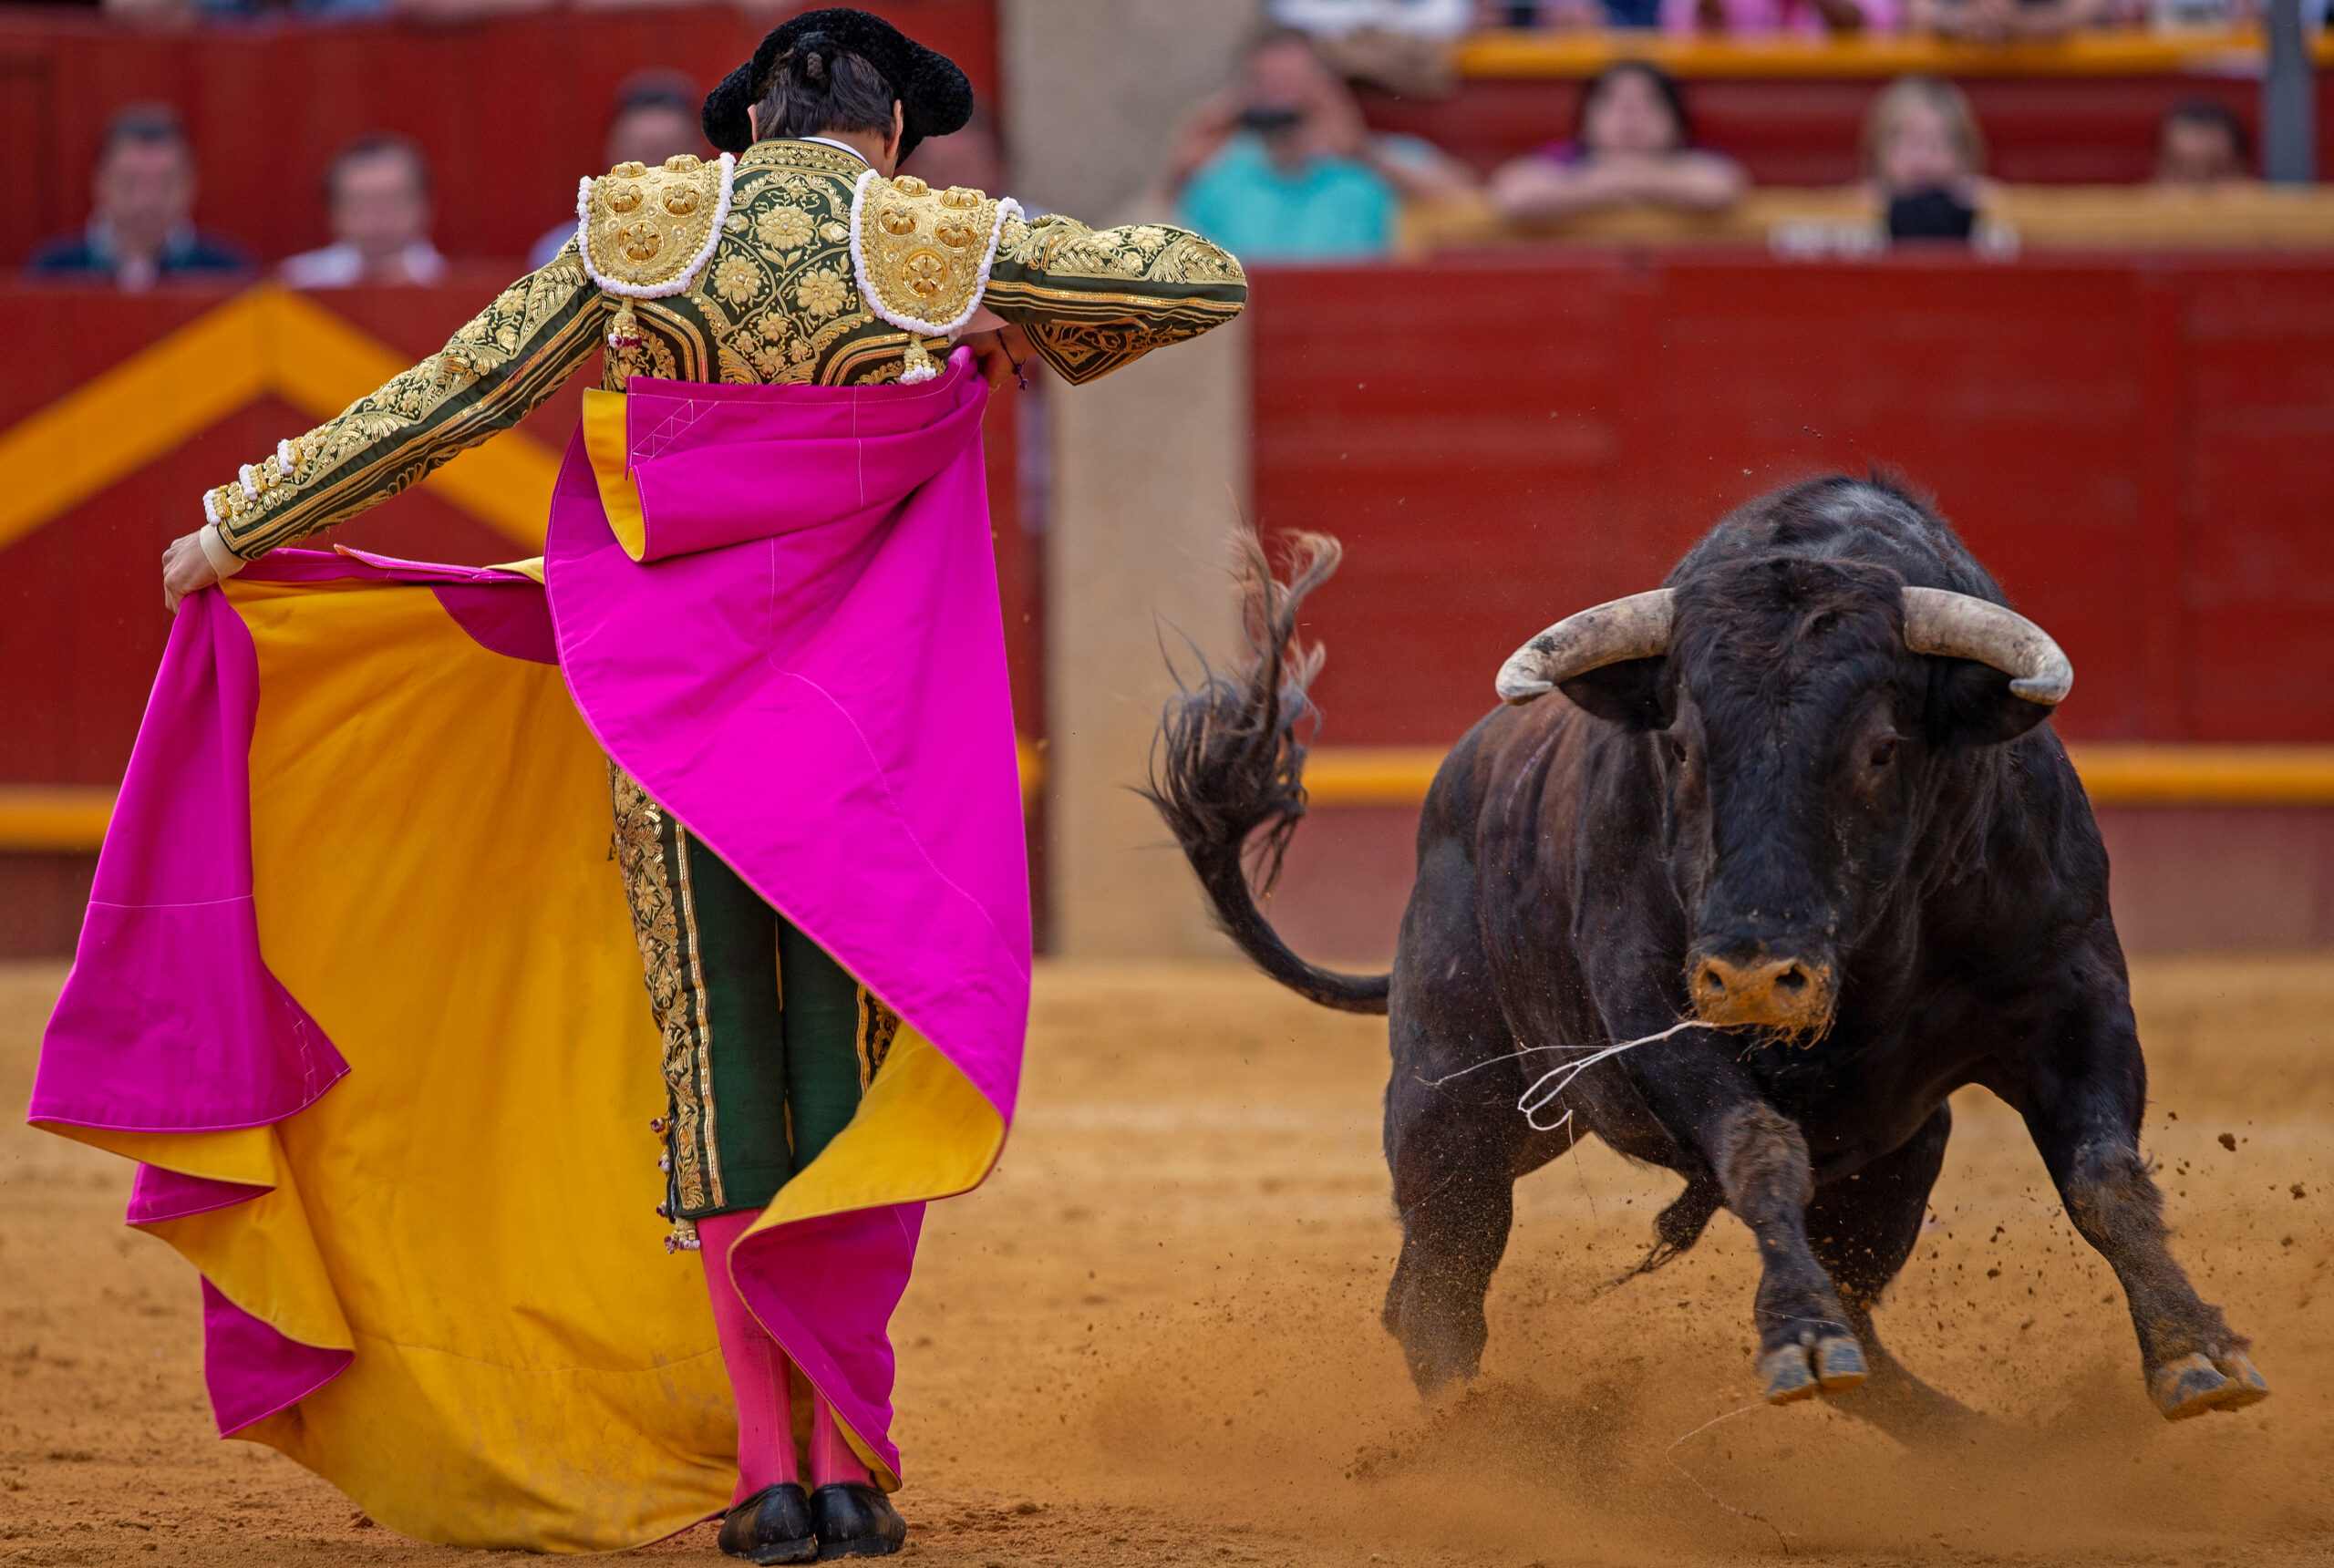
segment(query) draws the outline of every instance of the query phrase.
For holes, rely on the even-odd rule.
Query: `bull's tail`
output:
[[[1288,583],[1276,582],[1259,542],[1244,532],[1239,542],[1244,624],[1251,650],[1241,669],[1228,677],[1203,663],[1197,683],[1180,686],[1162,714],[1144,794],[1160,811],[1200,878],[1221,926],[1264,972],[1314,1002],[1353,1013],[1385,1014],[1390,976],[1342,975],[1308,965],[1287,947],[1258,908],[1247,862],[1255,862],[1255,882],[1268,893],[1277,878],[1286,846],[1307,806],[1302,774],[1307,738],[1318,722],[1306,689],[1321,665],[1321,650],[1302,648],[1295,638],[1302,600],[1335,573],[1342,548],[1327,535],[1294,534]]]

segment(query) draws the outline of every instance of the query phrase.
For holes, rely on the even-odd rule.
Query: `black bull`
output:
[[[1914,1248],[1950,1130],[1949,1094],[1978,1083],[2020,1112],[2079,1232],[2112,1264],[2127,1295],[2152,1398],[2172,1418],[2266,1398],[2242,1337],[2196,1294],[2169,1250],[2161,1198],[2137,1145],[2146,1085],[2098,829],[2043,704],[2011,691],[2011,671],[1907,646],[1917,591],[2047,636],[2004,613],[2000,591],[1942,519],[1887,484],[1834,477],[1777,491],[1722,521],[1669,574],[1658,653],[1612,659],[1627,637],[1555,678],[1564,692],[1494,710],[1450,752],[1424,803],[1416,875],[1390,975],[1350,977],[1313,967],[1289,951],[1256,908],[1243,854],[1262,857],[1266,883],[1300,815],[1310,657],[1292,642],[1299,602],[1336,567],[1335,542],[1305,539],[1286,587],[1254,556],[1247,583],[1252,665],[1184,691],[1164,716],[1151,790],[1234,940],[1271,975],[1324,1006],[1389,1014],[1392,1060],[1383,1133],[1404,1240],[1383,1313],[1422,1392],[1474,1374],[1486,1337],[1484,1298],[1513,1225],[1513,1183],[1592,1131],[1619,1153],[1680,1174],[1686,1187],[1658,1217],[1648,1268],[1690,1246],[1722,1206],[1758,1238],[1760,1370],[1772,1402],[1833,1393],[1881,1423],[1905,1429],[1967,1414],[1904,1370],[1876,1341],[1872,1309]],[[1565,1081],[1549,1074],[1635,1040]],[[1516,655],[1564,643],[1569,621]]]

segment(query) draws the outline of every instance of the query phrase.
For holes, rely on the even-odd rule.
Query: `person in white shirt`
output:
[[[429,238],[433,214],[430,169],[418,146],[401,136],[382,132],[357,139],[336,157],[326,179],[334,243],[285,259],[279,271],[284,283],[294,288],[321,289],[356,286],[432,285],[444,278],[448,264]]]

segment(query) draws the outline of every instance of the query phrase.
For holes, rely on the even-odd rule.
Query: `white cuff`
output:
[[[216,523],[206,523],[197,535],[201,549],[217,577],[222,581],[238,573],[249,563],[227,549]]]

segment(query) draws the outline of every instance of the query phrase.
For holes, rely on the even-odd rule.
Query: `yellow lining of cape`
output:
[[[619,878],[609,861],[605,763],[553,666],[499,655],[470,639],[425,586],[347,580],[305,584],[234,580],[225,593],[251,632],[263,679],[250,757],[255,901],[265,962],[349,1060],[351,1073],[298,1115],[267,1128],[183,1134],[54,1130],[170,1170],[267,1189],[244,1203],[150,1225],[240,1306],[302,1344],[355,1350],[350,1367],[293,1407],[243,1429],[336,1483],[383,1524],[427,1541],[541,1551],[615,1551],[661,1538],[725,1506],[735,1474],[731,1405],[697,1258],[662,1253],[651,1118],[666,1109],[658,1048]],[[936,1047],[904,1025],[852,1122],[758,1221],[755,1231],[843,1212],[948,1197],[978,1184],[1002,1149],[1002,1118]],[[846,1434],[883,1482],[897,1485],[855,1432]]]
[[[643,561],[646,546],[645,513],[628,466],[627,394],[588,388],[583,395],[582,431],[584,447],[605,515],[620,545],[634,562]]]

